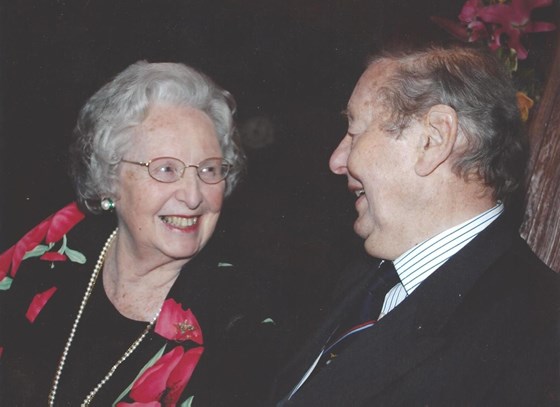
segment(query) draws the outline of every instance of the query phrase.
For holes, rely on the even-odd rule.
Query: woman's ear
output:
[[[430,174],[450,157],[457,139],[458,129],[458,119],[456,111],[448,105],[434,105],[430,109],[425,117],[415,169],[416,173],[421,176],[426,176]]]

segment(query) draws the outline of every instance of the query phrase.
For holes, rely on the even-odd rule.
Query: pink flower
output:
[[[474,42],[480,39],[489,37],[489,34],[485,25],[478,18],[478,14],[482,7],[481,0],[467,0],[464,4],[460,13],[459,16],[460,23],[448,19],[443,17],[433,16],[432,15],[431,20],[455,37],[465,42]]]
[[[505,33],[508,38],[508,43],[509,47],[515,49],[518,55],[518,59],[523,60],[527,58],[528,52],[520,41],[523,34],[527,33],[553,31],[557,27],[553,24],[544,22],[534,22],[530,21],[530,15],[533,9],[552,5],[552,0],[511,0],[511,4],[498,4],[485,7],[479,10],[479,16],[484,22],[499,25],[494,33],[491,48],[497,48],[501,46],[500,36]]]
[[[163,356],[153,365],[149,368],[136,380],[131,389],[130,396],[134,401],[142,403],[151,403],[158,401],[164,406],[172,406],[176,404],[181,394],[188,383],[197,364],[204,350],[204,347],[196,347],[185,352],[182,346],[179,345]]]
[[[481,0],[467,0],[464,4],[461,11],[459,15],[459,20],[466,23],[470,23],[476,20],[478,15],[478,11],[482,8]]]
[[[200,345],[203,345],[203,340],[202,331],[196,318],[190,309],[184,310],[181,305],[172,299],[167,299],[163,305],[155,327],[155,332],[166,339],[181,342],[190,340]]]
[[[502,2],[484,7],[481,0],[467,0],[464,4],[459,17],[460,22],[455,22],[446,18],[434,16],[430,19],[459,40],[467,42],[474,42],[484,38],[489,40],[488,47],[494,51],[502,47],[502,36],[506,37],[508,47],[516,51],[518,60],[523,60],[527,58],[528,52],[521,42],[521,37],[527,33],[552,31],[556,29],[555,24],[544,22],[531,22],[530,16],[533,9],[552,5],[552,0],[513,0],[509,3]]]
[[[56,291],[58,287],[51,287],[51,288],[41,293],[35,295],[25,315],[28,320],[33,323],[40,312],[52,296]]]

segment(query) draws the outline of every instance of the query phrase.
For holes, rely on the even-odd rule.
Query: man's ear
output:
[[[448,105],[434,105],[430,109],[425,117],[415,169],[416,173],[421,176],[426,176],[430,174],[440,165],[448,159],[452,152],[457,139],[458,129],[458,119],[456,111]]]

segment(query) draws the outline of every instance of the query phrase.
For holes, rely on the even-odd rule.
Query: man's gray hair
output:
[[[495,198],[505,202],[522,185],[528,156],[528,145],[517,104],[516,93],[510,75],[501,61],[487,50],[456,46],[448,48],[432,47],[420,50],[385,53],[370,60],[370,66],[383,60],[396,61],[396,68],[391,71],[388,83],[379,89],[381,99],[392,114],[388,129],[398,134],[416,117],[426,114],[433,105],[442,104],[450,106],[457,112],[460,131],[465,135],[467,147],[455,157],[454,168],[457,174],[466,178],[476,174],[487,185],[494,189]]]

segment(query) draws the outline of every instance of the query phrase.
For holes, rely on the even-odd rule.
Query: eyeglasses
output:
[[[209,158],[202,161],[198,164],[186,164],[177,158],[169,157],[159,157],[146,162],[137,162],[123,159],[120,161],[146,167],[150,176],[157,181],[165,183],[172,183],[177,181],[183,177],[186,168],[196,168],[197,174],[201,181],[207,184],[216,184],[226,178],[232,166],[229,162],[221,158]]]

